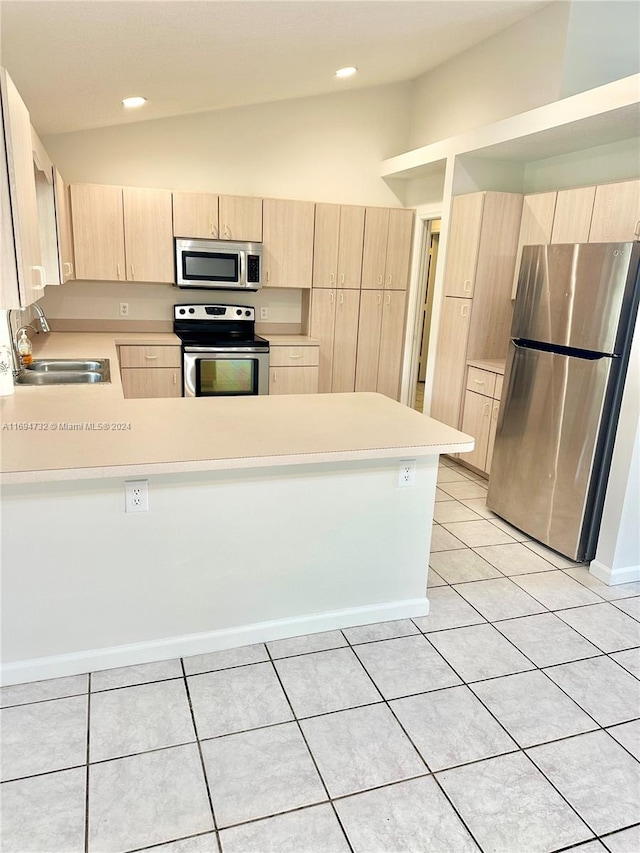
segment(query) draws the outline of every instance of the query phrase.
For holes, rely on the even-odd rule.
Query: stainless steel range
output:
[[[269,374],[269,342],[255,334],[255,308],[239,305],[198,304],[174,305],[174,332],[182,340],[183,370],[183,397],[217,396],[238,396],[268,394]]]

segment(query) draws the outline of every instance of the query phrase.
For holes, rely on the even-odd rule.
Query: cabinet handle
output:
[[[343,293],[340,293],[339,296],[339,304],[343,304],[344,300],[344,296]]]
[[[465,280],[463,286],[463,290],[466,292],[471,292],[471,280]]]
[[[377,304],[379,305],[381,304],[382,296],[383,295],[379,294],[377,296]]]
[[[329,282],[332,286],[335,282],[335,275],[334,273],[330,273]]]
[[[277,378],[277,374],[274,368],[272,371],[272,375],[271,377],[274,384],[275,384]]]
[[[387,296],[387,300],[386,302],[387,306],[389,306],[391,302],[391,296],[389,293]]]
[[[462,317],[466,317],[468,316],[469,306],[465,305],[461,307],[461,311],[460,313]]]
[[[217,224],[212,223],[212,232],[214,237],[217,238],[219,237],[219,228]]]
[[[378,276],[378,284],[381,285],[382,285],[383,281],[383,276],[384,275],[380,274]]]
[[[333,291],[331,291],[329,297],[329,301],[331,305],[334,301],[334,297],[335,295]]]
[[[266,273],[266,279],[268,283],[270,280],[270,270],[267,270]]]
[[[499,405],[494,405],[492,413],[492,418],[493,420],[497,420],[497,418],[499,410]]]
[[[46,271],[44,266],[39,265],[35,265],[31,268],[37,272],[39,277],[40,283],[37,285],[33,283],[33,290],[44,290],[46,283]]]
[[[121,269],[120,264],[117,264],[117,278],[120,279],[121,277]]]
[[[226,223],[223,226],[223,230],[225,237],[225,238],[230,239],[231,237],[231,233]]]
[[[173,379],[173,384],[176,385],[177,385],[177,380],[176,371],[173,371],[173,375],[172,373]]]
[[[63,269],[64,275],[69,276],[73,275],[73,264],[70,262],[64,262],[63,265]]]
[[[483,407],[483,417],[488,417],[489,415],[490,409],[490,405],[489,403],[485,403]]]
[[[343,284],[345,283],[345,274],[343,273],[341,274],[340,275],[340,283]]]
[[[296,354],[298,355],[292,354],[290,354],[290,358],[293,359],[299,359],[303,356],[300,354]]]
[[[640,239],[640,218],[636,223],[635,225],[634,232],[634,236]]]
[[[130,268],[131,281],[135,279],[135,269],[133,263]]]
[[[484,385],[485,384],[485,380],[474,379],[473,382],[476,384],[480,385]]]
[[[145,354],[145,359],[152,360],[154,360],[158,358],[158,356],[156,355],[149,355]]]
[[[387,275],[387,280],[388,286],[391,286],[392,282],[392,275],[390,274]]]

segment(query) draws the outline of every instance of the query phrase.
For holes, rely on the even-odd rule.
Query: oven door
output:
[[[247,396],[261,394],[268,394],[269,370],[269,347],[198,347],[192,346],[184,348],[183,357],[183,397]]]

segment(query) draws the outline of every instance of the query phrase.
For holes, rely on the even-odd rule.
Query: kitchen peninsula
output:
[[[205,652],[266,640],[427,613],[426,582],[438,454],[472,450],[472,438],[375,393],[274,396],[214,399],[123,399],[117,367],[116,335],[53,335],[46,345],[48,355],[66,339],[65,354],[111,358],[111,385],[16,388],[16,394],[2,399],[3,623],[4,682],[14,683]],[[149,512],[124,513],[124,481],[148,480]],[[399,459],[416,460],[414,486],[398,488]]]

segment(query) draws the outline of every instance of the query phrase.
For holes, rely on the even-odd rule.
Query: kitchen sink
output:
[[[68,384],[85,384],[106,383],[110,382],[110,367],[108,359],[44,359],[35,361],[25,367],[15,380],[18,385],[42,386]]]

